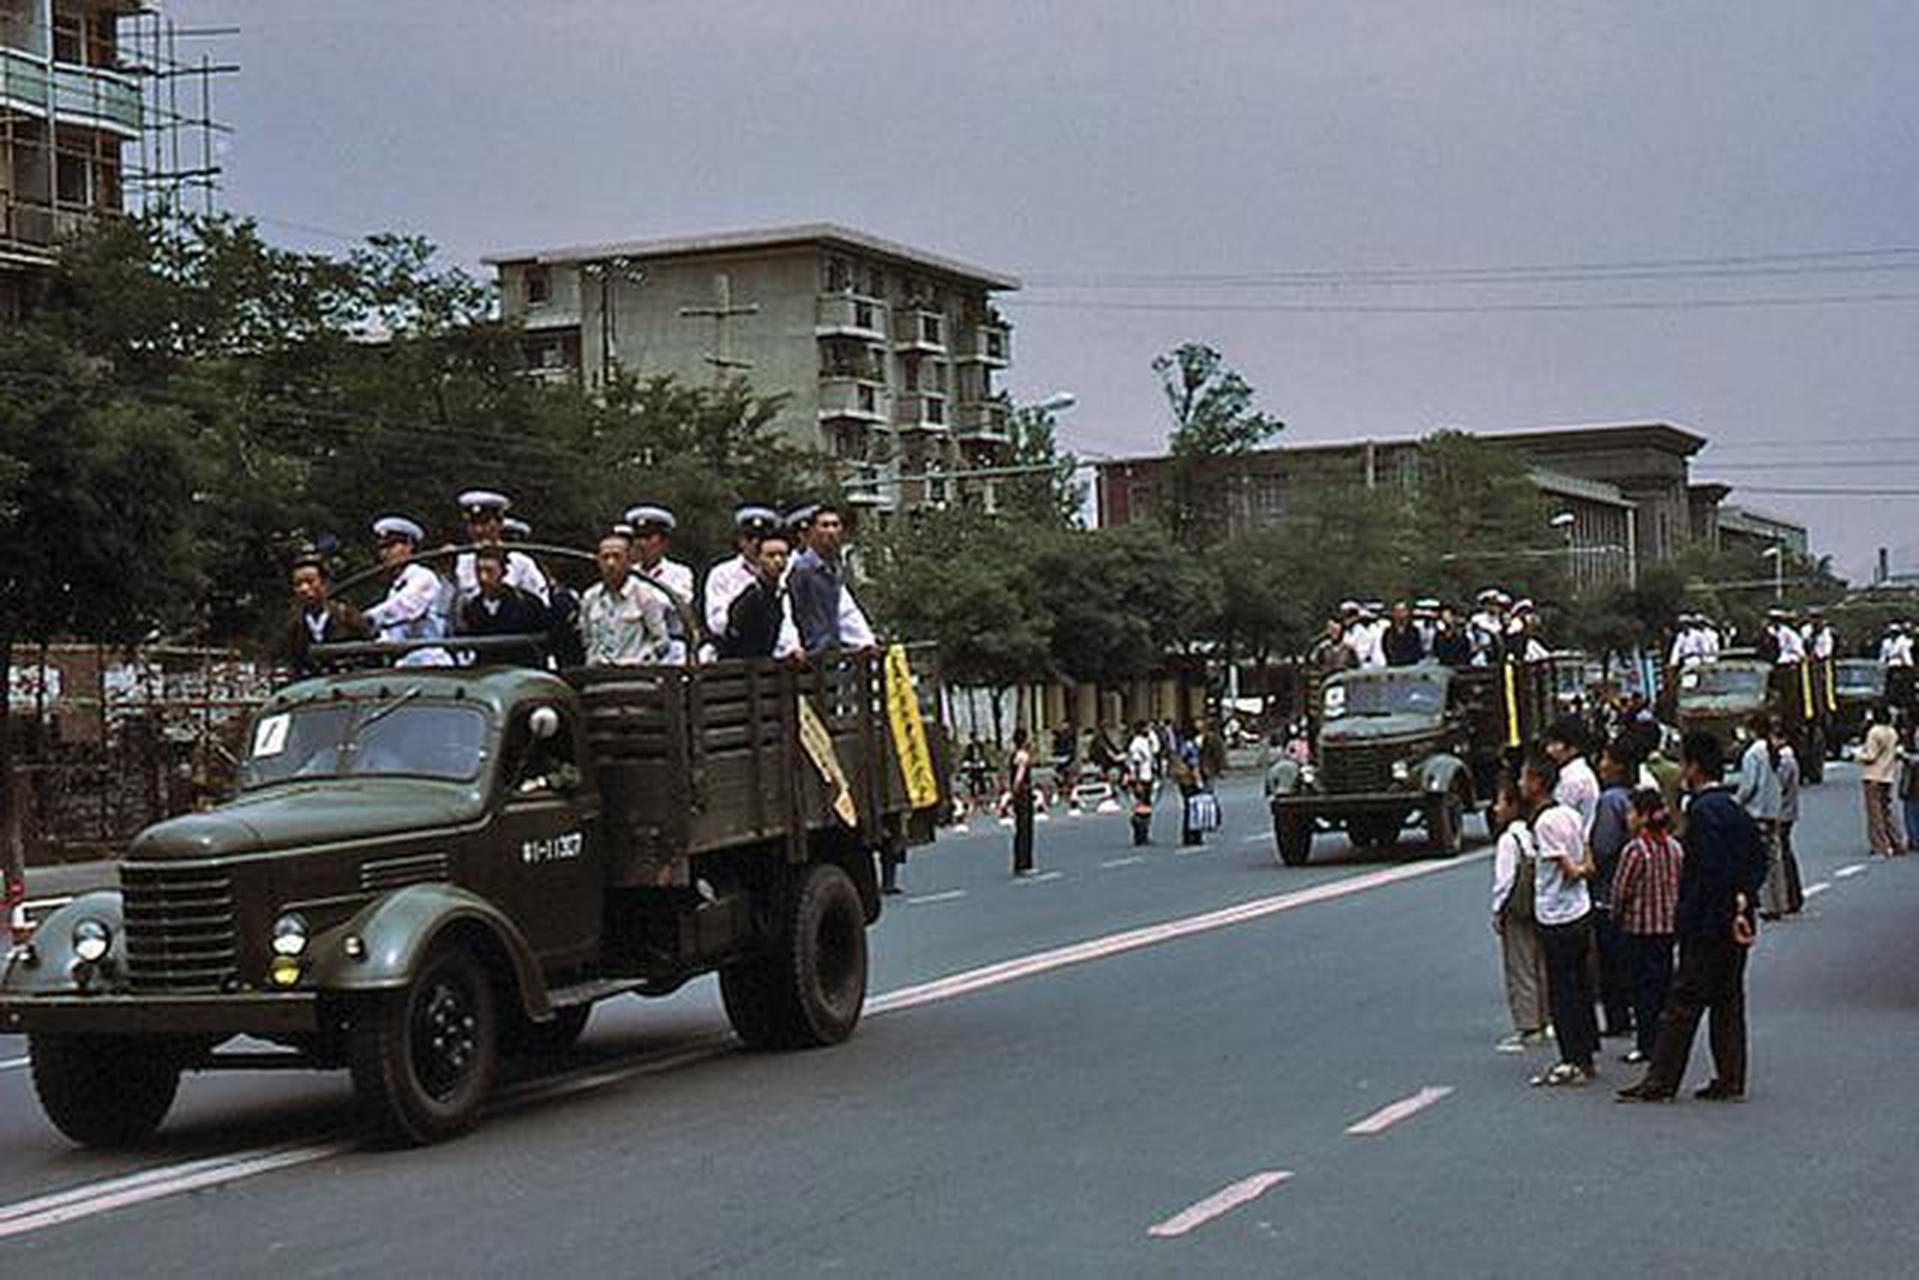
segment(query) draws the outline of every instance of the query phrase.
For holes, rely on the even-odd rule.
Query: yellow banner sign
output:
[[[833,811],[847,827],[858,827],[857,806],[833,745],[830,733],[807,698],[802,694],[798,699],[799,735],[802,747],[830,788],[834,790]]]
[[[921,715],[905,648],[898,644],[888,647],[885,659],[885,692],[889,724],[910,807],[918,810],[936,805],[939,800],[938,783],[933,766],[925,725]]]

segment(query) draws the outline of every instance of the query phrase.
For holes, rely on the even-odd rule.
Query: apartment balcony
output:
[[[50,63],[30,53],[14,48],[0,48],[0,107],[44,120],[51,110],[57,123],[100,129],[131,139],[138,138],[144,118],[140,86],[129,76],[104,68],[64,63]]]
[[[1007,443],[1010,439],[1011,412],[1009,403],[1002,397],[962,404],[958,407],[957,436],[966,443],[994,444]]]
[[[901,310],[895,318],[894,342],[896,350],[943,356],[947,350],[947,325],[944,313],[917,307],[908,307]]]
[[[849,504],[864,509],[892,509],[897,505],[896,484],[888,483],[891,469],[885,464],[865,462],[847,462],[839,464],[839,478]]]
[[[886,399],[883,385],[857,375],[830,373],[822,373],[819,384],[819,406],[818,415],[821,420],[847,419],[874,424],[883,424],[886,420]]]
[[[963,328],[959,357],[962,362],[975,363],[994,369],[1007,367],[1011,362],[1010,327],[1002,324],[977,324]]]
[[[913,392],[897,396],[895,403],[894,426],[902,432],[922,431],[933,432],[946,432],[949,428],[949,407],[945,396],[935,393]]]
[[[887,310],[885,304],[879,301],[850,293],[820,294],[816,301],[816,336],[853,338],[883,344],[887,339]]]

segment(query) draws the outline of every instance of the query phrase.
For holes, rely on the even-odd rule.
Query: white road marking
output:
[[[1429,1086],[1421,1089],[1415,1094],[1385,1107],[1348,1127],[1345,1131],[1347,1135],[1366,1136],[1375,1135],[1444,1099],[1454,1091],[1452,1086]]]
[[[1102,869],[1109,869],[1142,864],[1148,861],[1144,855],[1133,855],[1126,857],[1116,858],[1103,861],[1099,864]]]
[[[1258,919],[1276,913],[1454,869],[1492,856],[1488,850],[1452,860],[1412,863],[1328,882],[1305,889],[1012,959],[876,996],[867,1002],[866,1013],[873,1017],[931,1004],[1067,967]],[[330,1136],[307,1143],[243,1150],[100,1181],[0,1207],[0,1240],[123,1208],[347,1154],[361,1146],[360,1138]],[[504,1091],[487,1111],[591,1091],[646,1075],[666,1072],[732,1051],[735,1042],[729,1034],[613,1067],[592,1068]],[[1153,1234],[1176,1235],[1263,1192],[1291,1174],[1277,1171],[1256,1176],[1158,1225]],[[1181,1228],[1178,1224],[1237,1190],[1241,1198],[1211,1210]]]
[[[1837,869],[1834,874],[1835,878],[1844,879],[1866,872],[1870,867],[1865,863],[1854,863]]]
[[[0,1071],[23,1069],[30,1065],[30,1059],[25,1057],[0,1061]]]
[[[1305,889],[1106,936],[992,964],[890,992],[868,1001],[867,1012],[879,1014],[947,999],[1060,969],[1251,921],[1296,908],[1334,900],[1376,888],[1455,869],[1492,857],[1491,849],[1448,860],[1414,862],[1317,884]]]
[[[1150,1228],[1148,1234],[1157,1238],[1173,1238],[1183,1235],[1212,1220],[1259,1197],[1274,1186],[1286,1182],[1294,1176],[1291,1171],[1267,1171],[1249,1177],[1231,1185]]]
[[[1831,887],[1829,882],[1822,881],[1803,887],[1803,896],[1808,899],[1826,891]]]
[[[1014,883],[1024,885],[1030,885],[1050,882],[1063,878],[1063,872],[1052,870],[1029,875],[1016,877]]]
[[[910,905],[918,905],[931,904],[956,900],[967,896],[967,891],[962,889],[946,891],[914,896],[909,896],[905,901]]]
[[[1274,838],[1271,833],[1257,833],[1242,837],[1242,843],[1270,843]]]

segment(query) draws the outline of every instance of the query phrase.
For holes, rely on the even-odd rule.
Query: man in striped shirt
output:
[[[1670,815],[1660,790],[1647,787],[1633,794],[1627,822],[1633,837],[1621,853],[1612,883],[1611,908],[1614,923],[1624,944],[1629,974],[1637,1046],[1625,1057],[1628,1062],[1645,1062],[1650,1056],[1673,973],[1675,919],[1684,849],[1670,833]]]

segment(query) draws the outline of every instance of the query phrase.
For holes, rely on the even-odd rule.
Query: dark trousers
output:
[[[1728,938],[1681,937],[1679,945],[1679,960],[1660,1021],[1651,1065],[1643,1086],[1647,1092],[1675,1093],[1684,1075],[1700,1020],[1710,1010],[1710,1042],[1717,1084],[1734,1092],[1744,1092],[1746,1080],[1746,1025],[1743,983],[1748,950]]]
[[[1032,870],[1034,865],[1035,794],[1031,788],[1014,790],[1012,797],[1012,805],[1014,820],[1013,869],[1016,874]]]
[[[1630,969],[1636,1048],[1650,1058],[1654,1050],[1660,1017],[1666,1004],[1674,973],[1674,939],[1672,934],[1635,934],[1622,932],[1620,936]]]
[[[1182,788],[1180,792],[1181,818],[1181,846],[1195,846],[1203,844],[1203,835],[1193,824],[1192,798],[1197,792],[1197,788],[1190,790]]]
[[[1624,935],[1617,926],[1610,910],[1595,909],[1592,915],[1597,956],[1599,1001],[1604,1013],[1604,1025],[1607,1035],[1627,1035],[1634,1028],[1632,966]]]
[[[1141,846],[1149,844],[1152,815],[1151,783],[1135,783],[1133,787],[1132,825],[1133,841],[1134,846]]]
[[[1795,913],[1803,909],[1804,895],[1800,872],[1792,844],[1792,833],[1796,823],[1781,821],[1778,827],[1778,837],[1780,841],[1782,854],[1782,865],[1786,880],[1787,900],[1787,914]]]
[[[1598,1045],[1599,1031],[1595,1014],[1595,994],[1590,957],[1592,942],[1592,918],[1590,914],[1568,924],[1537,926],[1546,956],[1549,1002],[1561,1061],[1591,1070]]]

